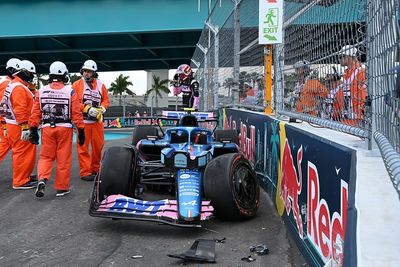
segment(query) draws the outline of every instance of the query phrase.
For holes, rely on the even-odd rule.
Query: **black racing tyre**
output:
[[[143,139],[145,139],[149,136],[158,136],[158,130],[155,126],[149,125],[140,125],[135,127],[134,128],[132,134],[132,140],[131,144],[135,146],[136,146],[139,141]]]
[[[133,196],[134,188],[135,187],[134,174],[136,161],[135,154],[135,149],[128,147],[110,147],[104,152],[101,164],[100,172],[98,177],[99,181],[98,197],[100,202],[107,196],[117,194],[121,194],[127,196]]]
[[[221,142],[225,140],[228,140],[235,144],[239,145],[239,137],[237,132],[238,131],[229,129],[227,130],[217,130],[214,132],[214,136],[216,141]]]
[[[249,161],[240,153],[228,153],[220,156],[212,160],[206,167],[204,174],[204,192],[207,199],[211,200],[211,204],[214,208],[214,212],[217,217],[222,220],[231,220],[231,221],[247,219],[251,218],[255,216],[259,206],[259,200],[260,190],[255,173]]]

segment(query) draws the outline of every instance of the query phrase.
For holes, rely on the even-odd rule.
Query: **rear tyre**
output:
[[[99,183],[98,196],[100,202],[110,195],[121,194],[127,196],[133,196],[135,187],[137,182],[134,178],[136,164],[135,149],[128,147],[110,147],[104,152],[98,179]]]
[[[214,133],[215,140],[219,142],[228,141],[229,141],[238,145],[239,145],[239,138],[238,134],[236,130],[232,130],[228,129],[229,130],[216,130]]]
[[[255,216],[259,206],[259,200],[260,190],[255,173],[249,161],[240,153],[229,153],[218,157],[212,160],[206,167],[204,175],[204,189],[205,197],[211,201],[216,216],[222,220],[241,220],[251,218]]]
[[[136,146],[139,141],[143,139],[147,139],[148,136],[157,136],[158,138],[158,129],[155,127],[151,125],[139,125],[141,126],[137,126],[133,129],[132,136],[132,140],[131,144],[135,146]]]

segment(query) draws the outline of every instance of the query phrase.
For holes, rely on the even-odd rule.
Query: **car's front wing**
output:
[[[96,202],[95,197],[92,198],[89,213],[91,216],[113,218],[152,221],[185,227],[201,227],[201,222],[210,219],[213,215],[213,208],[210,204],[210,201],[202,201],[201,208],[201,214],[199,220],[191,221],[184,221],[179,219],[178,212],[178,204],[176,200],[170,200],[166,199],[155,201],[148,201],[132,198],[122,195],[110,195],[100,203]]]

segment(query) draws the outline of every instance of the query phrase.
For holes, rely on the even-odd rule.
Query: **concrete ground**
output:
[[[55,197],[55,192],[52,187],[54,175],[49,183],[44,199],[35,199],[33,190],[18,191],[12,189],[11,180],[12,175],[11,154],[0,164],[0,266],[157,266],[179,266],[184,264],[182,260],[166,257],[167,254],[182,253],[189,248],[196,238],[212,239],[226,237],[225,243],[216,243],[216,264],[200,264],[204,266],[305,266],[305,262],[298,249],[290,239],[285,226],[275,211],[274,207],[266,194],[262,194],[262,201],[257,218],[243,222],[224,222],[214,218],[202,229],[186,229],[149,222],[115,220],[89,217],[88,212],[88,201],[93,183],[81,181],[79,177],[79,169],[75,149],[73,155],[73,166],[71,174],[71,194],[63,197]],[[270,248],[270,254],[259,256],[249,251],[249,246],[265,243]],[[106,147],[129,142],[129,138],[106,142]],[[250,254],[257,260],[249,263],[240,260]],[[198,266],[199,264],[191,262],[184,265]],[[131,258],[140,254],[142,258]]]

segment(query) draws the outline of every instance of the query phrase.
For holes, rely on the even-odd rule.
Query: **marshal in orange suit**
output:
[[[4,80],[3,79],[0,83],[0,102],[2,98],[3,98],[5,90],[14,77],[13,75],[17,72],[17,70],[19,67],[20,60],[16,58],[11,58],[11,59],[7,61],[6,68],[7,75]],[[7,136],[6,125],[6,120],[0,114],[0,126],[1,124],[0,131],[0,164],[7,154],[11,149],[11,145],[8,140]]]
[[[53,162],[56,161],[56,175],[54,185],[57,197],[69,194],[70,176],[72,161],[72,138],[73,134],[72,125],[72,121],[78,129],[78,144],[82,146],[84,142],[83,117],[80,108],[80,104],[77,95],[71,87],[65,84],[69,83],[68,70],[63,62],[55,61],[50,66],[49,80],[50,84],[40,89],[34,105],[33,111],[29,120],[30,132],[29,140],[33,144],[39,144],[38,126],[41,125],[42,133],[42,143],[38,165],[38,174],[39,180],[35,194],[38,197],[43,197],[47,183],[51,175]]]
[[[28,120],[31,114],[34,100],[34,95],[28,87],[33,80],[36,70],[34,64],[27,60],[22,60],[19,64],[18,71],[15,73],[14,78],[8,85],[0,102],[0,115],[6,119],[7,138],[12,150],[13,170],[13,189],[30,189],[36,187],[37,181],[30,178],[30,175],[34,168],[36,159],[36,146],[29,142],[29,131]]]
[[[99,172],[102,149],[104,145],[104,137],[103,114],[109,106],[109,101],[108,92],[105,86],[97,77],[97,64],[92,60],[86,60],[81,69],[82,78],[74,83],[71,87],[76,91],[81,103],[81,110],[84,116],[85,130],[85,142],[83,146],[77,146],[78,157],[79,161],[81,179],[87,181],[93,181],[96,174]],[[91,152],[89,152],[89,144],[91,147]]]

